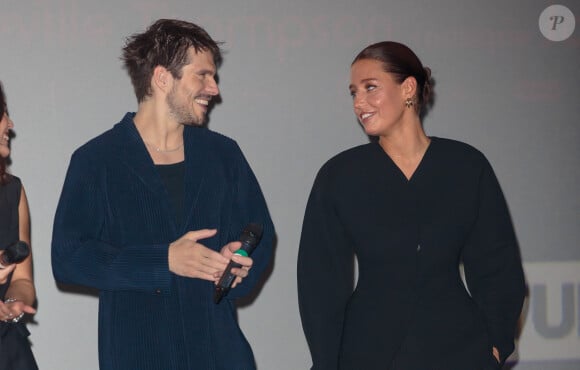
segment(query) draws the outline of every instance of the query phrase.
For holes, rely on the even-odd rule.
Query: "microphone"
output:
[[[30,247],[26,242],[22,241],[18,241],[8,246],[0,256],[0,269],[5,268],[10,265],[22,262],[30,253]]]
[[[262,224],[250,223],[243,230],[238,240],[242,242],[242,246],[234,254],[245,256],[249,256],[253,251],[261,239],[263,230]],[[223,297],[227,294],[236,276],[231,272],[232,268],[239,268],[241,265],[231,260],[226,268],[215,289],[214,296],[214,301],[216,304],[220,302]]]

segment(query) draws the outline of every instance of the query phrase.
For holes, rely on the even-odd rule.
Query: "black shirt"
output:
[[[180,226],[183,224],[183,214],[184,208],[183,204],[184,198],[184,180],[185,162],[184,161],[172,164],[159,164],[155,165],[156,168],[166,188],[173,211],[175,215],[176,224]]]

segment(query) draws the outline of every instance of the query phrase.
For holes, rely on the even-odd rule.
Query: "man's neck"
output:
[[[134,118],[135,125],[143,141],[149,145],[153,146],[161,151],[170,150],[183,144],[183,134],[184,126],[171,119],[164,106],[157,106],[153,100],[148,100],[139,104],[139,108]]]

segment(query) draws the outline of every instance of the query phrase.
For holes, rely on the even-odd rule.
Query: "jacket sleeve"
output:
[[[226,297],[228,299],[235,299],[249,295],[261,280],[271,261],[275,234],[274,226],[268,211],[267,205],[257,180],[253,172],[238,146],[236,145],[235,151],[237,152],[235,167],[235,192],[233,205],[232,220],[230,224],[229,236],[229,240],[238,240],[241,232],[248,223],[258,223],[263,225],[263,232],[261,240],[250,257],[252,258],[253,264],[247,277],[242,280],[242,283],[231,289]]]
[[[463,254],[463,259],[467,284],[473,298],[485,316],[488,331],[492,345],[498,348],[503,363],[514,350],[514,343],[515,333],[525,294],[525,284],[520,253],[507,205],[499,184],[489,162],[485,160],[481,171],[479,183],[479,206],[478,215]]]
[[[345,311],[348,300],[353,290],[354,256],[350,240],[346,235],[332,201],[331,191],[328,186],[331,182],[324,168],[318,174],[309,197],[304,218],[299,249],[297,272],[299,306],[303,329],[308,343],[313,363],[312,370],[336,370],[338,366]]]
[[[108,208],[107,197],[103,185],[106,174],[102,165],[86,150],[73,153],[69,166],[54,220],[51,252],[53,273],[56,280],[61,283],[87,286],[102,290],[133,290],[151,292],[159,290],[169,292],[171,276],[168,266],[168,244],[152,245],[129,245],[121,246],[112,244],[108,239],[106,223]]]

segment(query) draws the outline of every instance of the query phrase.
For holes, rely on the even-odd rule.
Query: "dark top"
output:
[[[17,323],[0,321],[0,370],[39,370],[30,347],[30,343],[28,339],[29,333],[23,320]],[[19,206],[22,188],[21,182],[19,178],[11,175],[7,184],[0,185],[0,250],[4,250],[8,246],[19,240]],[[5,295],[10,285],[12,273],[8,277],[7,282],[0,285],[0,299],[5,300]]]
[[[204,128],[186,126],[184,130],[184,152],[185,158],[183,216],[182,226],[176,223],[168,192],[133,122],[134,113],[129,113],[114,127],[76,150],[72,157],[55,216],[52,245],[52,266],[56,281],[87,286],[99,289],[99,366],[101,370],[187,370],[194,369],[223,370],[255,368],[252,351],[237,323],[234,300],[252,292],[270,262],[274,230],[264,199],[254,175],[237,144],[233,140]],[[263,238],[252,255],[254,263],[249,275],[218,304],[213,303],[214,284],[209,281],[178,276],[170,272],[168,266],[168,246],[188,231],[216,227],[217,236],[199,241],[209,248],[218,251],[227,243],[237,239],[245,226],[251,222],[262,223],[264,227]]]
[[[347,150],[328,161],[318,173],[309,198],[304,220],[298,260],[298,285],[301,318],[316,370],[357,369],[451,370],[480,369],[490,363],[493,345],[499,349],[503,361],[514,349],[514,333],[524,297],[524,281],[520,257],[507,206],[491,166],[481,153],[468,145],[447,139],[434,138],[410,181],[376,142]],[[359,271],[358,283],[353,293],[353,253],[357,256]],[[459,261],[463,262],[471,297],[460,279]]]
[[[176,224],[178,225],[182,225],[183,219],[183,208],[184,192],[183,181],[185,168],[185,164],[182,160],[182,162],[171,164],[159,164],[155,166],[165,186],[175,216]]]
[[[9,181],[5,184],[0,186],[0,250],[4,250],[5,248],[19,240],[19,214],[18,209],[21,193],[22,185],[20,179],[14,176],[10,176]],[[6,283],[0,285],[0,299],[4,300],[6,291],[10,284],[12,274],[10,274]]]

